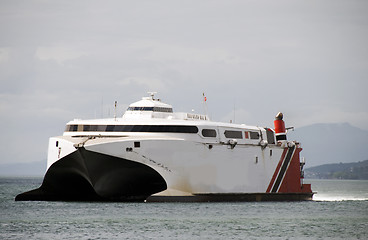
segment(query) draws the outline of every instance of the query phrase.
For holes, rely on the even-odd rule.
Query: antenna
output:
[[[147,91],[148,95],[149,93],[153,101],[154,99],[154,95],[158,92],[148,92]]]
[[[115,101],[114,108],[114,118],[116,122],[116,115],[117,105],[117,101]]]
[[[103,118],[103,98],[102,96],[101,105],[101,118]]]
[[[233,108],[234,113],[232,114],[234,114],[233,121],[235,124],[235,113],[236,115],[235,106],[235,98],[234,100],[234,110]]]

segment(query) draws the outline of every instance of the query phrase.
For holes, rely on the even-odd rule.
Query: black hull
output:
[[[46,173],[42,184],[39,188],[17,195],[15,201],[130,201],[144,201],[149,196],[167,189],[166,183],[160,174],[153,169],[143,164],[128,160],[90,151],[80,147],[78,150],[66,156],[53,164]]]
[[[219,194],[196,194],[192,196],[151,196],[147,198],[146,202],[247,202],[270,201],[279,201],[277,202],[286,201],[308,201],[312,199],[314,193],[238,193],[223,194],[217,193]]]

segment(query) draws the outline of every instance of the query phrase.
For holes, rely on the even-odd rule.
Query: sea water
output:
[[[21,202],[14,202],[15,195],[39,187],[43,178],[0,178],[0,239],[360,239],[368,239],[368,181],[328,180],[305,180],[306,184],[311,182],[313,191],[317,191],[313,201],[299,202],[250,202],[228,203],[135,203],[93,202],[43,202],[39,201]]]

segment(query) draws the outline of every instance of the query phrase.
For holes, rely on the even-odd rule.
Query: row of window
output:
[[[126,110],[131,111],[148,111],[161,112],[165,112],[172,113],[173,112],[172,108],[158,107],[130,107]]]
[[[196,126],[170,125],[67,125],[65,131],[66,132],[77,132],[75,131],[82,132],[159,132],[180,133],[198,133],[198,129]]]
[[[241,139],[243,139],[243,132],[241,131],[229,130],[225,130],[224,134],[226,138]],[[244,131],[244,138],[247,139],[251,139],[256,140],[260,138],[260,132],[256,131]],[[272,129],[268,128],[266,128],[267,142],[270,144],[275,144],[275,137],[274,132]],[[202,131],[202,135],[205,137],[216,137],[217,135],[216,130],[212,129],[203,129]]]
[[[199,129],[195,126],[171,125],[90,125],[72,124],[66,126],[65,132],[155,132],[178,133],[198,133]],[[225,130],[224,134],[226,138],[239,139],[243,139],[243,131]],[[260,139],[260,133],[255,131],[244,131],[244,139]],[[202,129],[202,136],[207,137],[217,137],[217,131],[214,129]],[[266,131],[269,144],[270,143],[274,143],[274,133],[271,131]]]
[[[228,138],[241,139],[243,138],[242,131],[226,130],[224,133],[225,137]],[[260,134],[259,132],[249,131],[245,131],[244,134],[244,138],[247,139],[258,139],[260,138]]]
[[[242,131],[229,130],[225,130],[224,134],[226,138],[241,139],[243,139]],[[245,139],[258,139],[260,138],[260,134],[259,132],[251,131],[245,131]],[[216,137],[217,135],[216,130],[212,129],[203,129],[202,131],[202,135],[205,137]]]

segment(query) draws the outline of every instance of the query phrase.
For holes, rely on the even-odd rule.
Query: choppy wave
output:
[[[120,203],[86,202],[15,202],[14,197],[21,192],[38,187],[43,179],[0,179],[0,207],[1,211],[0,226],[0,239],[96,239],[201,239],[333,239],[366,239],[368,226],[368,181],[337,181],[315,180],[311,182],[313,191],[317,192],[314,197],[314,201],[296,202],[251,202],[229,203]]]

